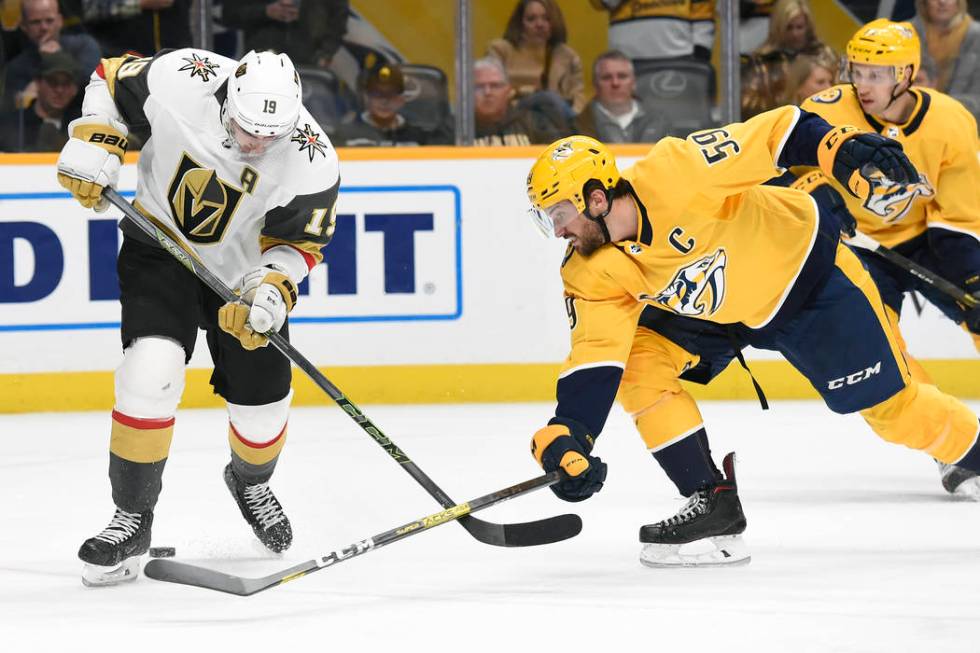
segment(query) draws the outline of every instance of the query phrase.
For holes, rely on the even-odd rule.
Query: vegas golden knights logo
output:
[[[243,191],[220,179],[214,171],[200,165],[184,153],[168,190],[168,199],[172,215],[182,234],[191,242],[208,244],[220,241],[239,204]]]

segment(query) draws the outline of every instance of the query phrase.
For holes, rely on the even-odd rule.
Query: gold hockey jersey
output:
[[[819,230],[816,206],[807,194],[794,189],[759,185],[782,172],[777,164],[782,149],[802,113],[796,107],[785,107],[759,115],[747,122],[691,134],[688,139],[664,138],[647,156],[622,173],[634,189],[637,208],[637,239],[604,246],[588,258],[570,251],[562,267],[567,309],[572,327],[572,349],[564,371],[599,365],[624,366],[641,309],[647,304],[682,315],[720,323],[742,322],[757,329],[769,323],[779,310],[812,251]]]
[[[917,100],[909,120],[901,125],[888,123],[863,112],[854,90],[850,85],[839,85],[810,97],[801,108],[819,115],[833,125],[850,124],[901,142],[906,154],[922,176],[922,183],[907,187],[897,185],[878,189],[869,202],[850,196],[834,178],[829,180],[844,198],[861,231],[873,237],[886,246],[893,247],[923,233],[930,225],[980,237],[980,163],[977,158],[979,147],[976,120],[957,100],[931,89],[913,88],[911,92]]]

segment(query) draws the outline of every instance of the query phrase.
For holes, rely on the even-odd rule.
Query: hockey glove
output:
[[[600,458],[588,455],[593,446],[593,438],[582,425],[570,420],[562,420],[567,423],[550,424],[536,432],[532,440],[531,453],[546,472],[560,470],[564,479],[549,487],[561,499],[571,502],[583,501],[602,488],[607,472],[607,466]]]
[[[111,118],[90,115],[76,119],[68,125],[69,139],[61,151],[57,164],[57,177],[60,184],[65,188],[86,208],[93,208],[100,213],[108,208],[108,201],[101,197],[103,187],[116,185],[123,157],[128,144],[127,140],[128,130],[124,124]]]
[[[971,294],[977,301],[972,307],[968,306],[965,307],[965,325],[970,332],[975,335],[980,335],[980,274],[976,274],[967,279],[964,285],[967,292]]]
[[[273,266],[264,266],[245,274],[239,286],[242,302],[227,303],[218,310],[218,322],[221,329],[236,337],[245,349],[251,350],[268,345],[267,332],[280,330],[284,323],[288,313],[297,301],[297,290],[295,285],[285,273]]]
[[[832,176],[854,196],[866,201],[875,189],[888,182],[895,184],[910,184],[920,181],[919,174],[903,152],[902,145],[896,141],[871,133],[860,132],[856,127],[843,126],[835,128],[826,134],[818,147],[818,160],[820,168],[826,175]]]

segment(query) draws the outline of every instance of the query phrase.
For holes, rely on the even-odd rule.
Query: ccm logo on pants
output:
[[[847,375],[847,376],[835,379],[828,382],[828,389],[833,390],[841,388],[847,385],[854,385],[880,373],[881,369],[881,361],[879,361],[873,366]]]

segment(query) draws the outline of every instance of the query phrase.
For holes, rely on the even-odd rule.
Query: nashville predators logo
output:
[[[572,143],[567,141],[558,145],[553,151],[551,157],[555,161],[561,161],[570,157],[574,152]]]
[[[867,198],[863,201],[863,206],[866,210],[879,217],[887,224],[893,224],[903,219],[911,209],[916,199],[920,197],[927,198],[934,196],[935,191],[924,175],[920,173],[920,182],[908,184],[899,184],[892,181],[876,170],[870,175],[866,179],[870,187]]]
[[[666,288],[654,296],[641,294],[639,300],[658,303],[676,313],[688,316],[710,316],[720,308],[725,298],[725,269],[727,262],[727,256],[724,249],[718,249],[714,254],[702,258],[680,269]]]
[[[825,104],[833,104],[839,101],[842,96],[842,92],[840,88],[831,88],[811,96],[810,100],[816,103]]]
[[[229,184],[218,177],[215,171],[201,166],[185,153],[171,182],[168,193],[168,200],[173,218],[181,232],[190,242],[207,244],[219,242],[239,204],[243,191]]]

